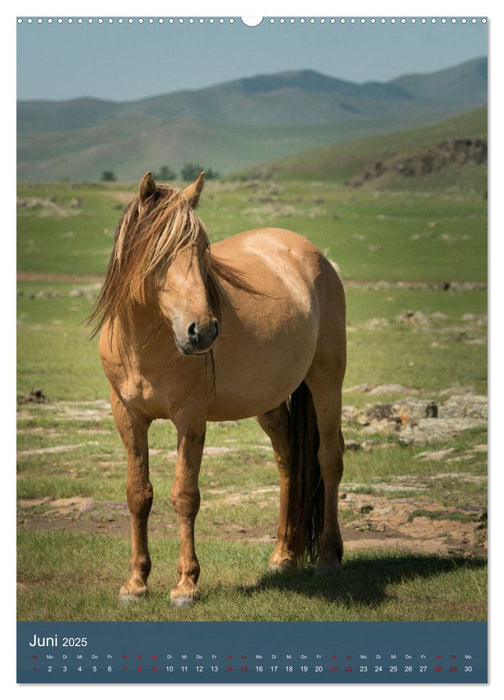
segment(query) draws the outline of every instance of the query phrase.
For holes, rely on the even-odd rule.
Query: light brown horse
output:
[[[207,421],[235,420],[255,416],[271,440],[280,476],[280,511],[277,542],[270,559],[270,568],[280,568],[301,563],[308,555],[321,573],[340,569],[343,547],[337,516],[339,482],[342,476],[341,391],[346,362],[345,307],[343,286],[332,264],[306,239],[285,229],[269,228],[248,231],[210,245],[204,225],[194,211],[203,188],[203,174],[183,192],[156,185],[149,172],[142,178],[138,195],[125,210],[118,225],[105,282],[90,320],[100,334],[99,351],[110,386],[113,416],[127,452],[127,496],[131,525],[131,555],[128,579],[120,590],[120,600],[133,600],[146,593],[151,563],[148,548],[147,525],[154,492],[149,478],[148,429],[154,418],[171,419],[179,437],[171,499],[179,522],[181,545],[177,584],[171,592],[172,605],[190,605],[199,598],[197,585],[200,569],[195,550],[194,526],[200,503],[198,481]]]

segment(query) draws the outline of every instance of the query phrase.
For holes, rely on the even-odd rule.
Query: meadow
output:
[[[344,430],[347,446],[340,512],[346,549],[343,574],[336,578],[314,577],[310,566],[295,572],[269,573],[266,565],[275,540],[278,500],[278,478],[269,443],[254,419],[233,423],[209,424],[201,478],[202,506],[197,522],[197,548],[202,568],[200,603],[188,611],[169,608],[169,590],[175,582],[178,544],[176,520],[169,500],[177,438],[172,425],[157,421],[150,430],[151,470],[155,498],[151,519],[152,568],[149,597],[132,606],[119,605],[116,596],[126,574],[129,551],[129,531],[125,492],[124,451],[109,411],[107,385],[101,369],[95,340],[90,340],[85,323],[106,268],[116,223],[124,206],[135,193],[137,183],[19,184],[18,194],[18,618],[26,620],[486,620],[486,429],[480,408],[487,391],[486,199],[480,187],[460,187],[448,178],[443,182],[426,180],[411,187],[348,188],[340,180],[215,180],[207,183],[199,213],[214,241],[245,229],[271,225],[293,229],[311,239],[338,265],[347,292],[348,366],[344,389]],[[463,426],[423,441],[418,431],[406,445],[394,414],[404,404],[413,416],[416,404],[435,403],[441,414],[458,405]],[[41,389],[45,402],[28,400],[33,389]]]

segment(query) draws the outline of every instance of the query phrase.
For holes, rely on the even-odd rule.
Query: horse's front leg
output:
[[[205,423],[196,426],[184,427],[177,426],[178,432],[178,448],[174,479],[171,493],[172,501],[179,523],[180,541],[180,555],[178,567],[178,581],[170,596],[171,604],[180,607],[189,606],[195,603],[200,596],[196,585],[200,571],[199,563],[195,552],[194,535],[195,520],[200,507],[200,496],[198,480],[205,437]]]
[[[147,580],[151,567],[151,562],[148,549],[147,524],[153,498],[153,491],[149,476],[148,440],[147,435],[150,422],[142,415],[128,410],[112,389],[111,400],[113,416],[127,452],[127,499],[130,516],[131,536],[131,554],[129,566],[130,573],[127,581],[120,589],[119,597],[121,601],[126,602],[137,599],[147,593]]]

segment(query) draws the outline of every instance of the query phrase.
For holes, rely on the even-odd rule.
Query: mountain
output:
[[[307,70],[249,77],[198,90],[189,90],[123,103],[85,97],[66,101],[18,101],[18,176],[20,180],[98,179],[103,170],[113,170],[120,179],[137,178],[139,172],[168,165],[177,171],[187,161],[195,161],[225,174],[270,160],[339,141],[431,123],[486,105],[486,58],[481,58],[435,73],[402,77],[385,83],[369,82],[358,84]]]
[[[406,75],[394,80],[389,83],[399,89],[407,90],[410,95],[418,100],[445,100],[454,103],[466,104],[468,100],[477,99],[479,95],[486,97],[487,75],[487,60],[482,58],[473,60],[452,68],[428,75]]]

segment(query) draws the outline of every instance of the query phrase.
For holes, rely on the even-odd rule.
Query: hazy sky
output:
[[[238,18],[231,24],[228,16],[222,24],[217,16],[213,24],[206,17],[204,23],[164,19],[162,25],[158,20],[139,22],[138,17],[130,24],[126,15],[122,25],[115,16],[111,24],[106,16],[101,24],[96,17],[91,25],[86,17],[80,24],[75,17],[70,25],[65,17],[62,23],[33,20],[30,25],[25,17],[17,26],[17,99],[65,99],[88,96],[119,101],[127,101],[183,89],[194,89],[242,77],[288,70],[313,69],[331,76],[360,83],[371,80],[385,81],[407,73],[422,73],[443,69],[487,53],[487,25],[481,22],[432,22],[400,23],[360,22],[331,23],[329,17],[323,25],[318,17],[314,25],[308,16],[303,25],[297,17],[293,25],[288,18],[282,25],[277,17],[273,24],[266,17],[258,27],[248,27]]]

